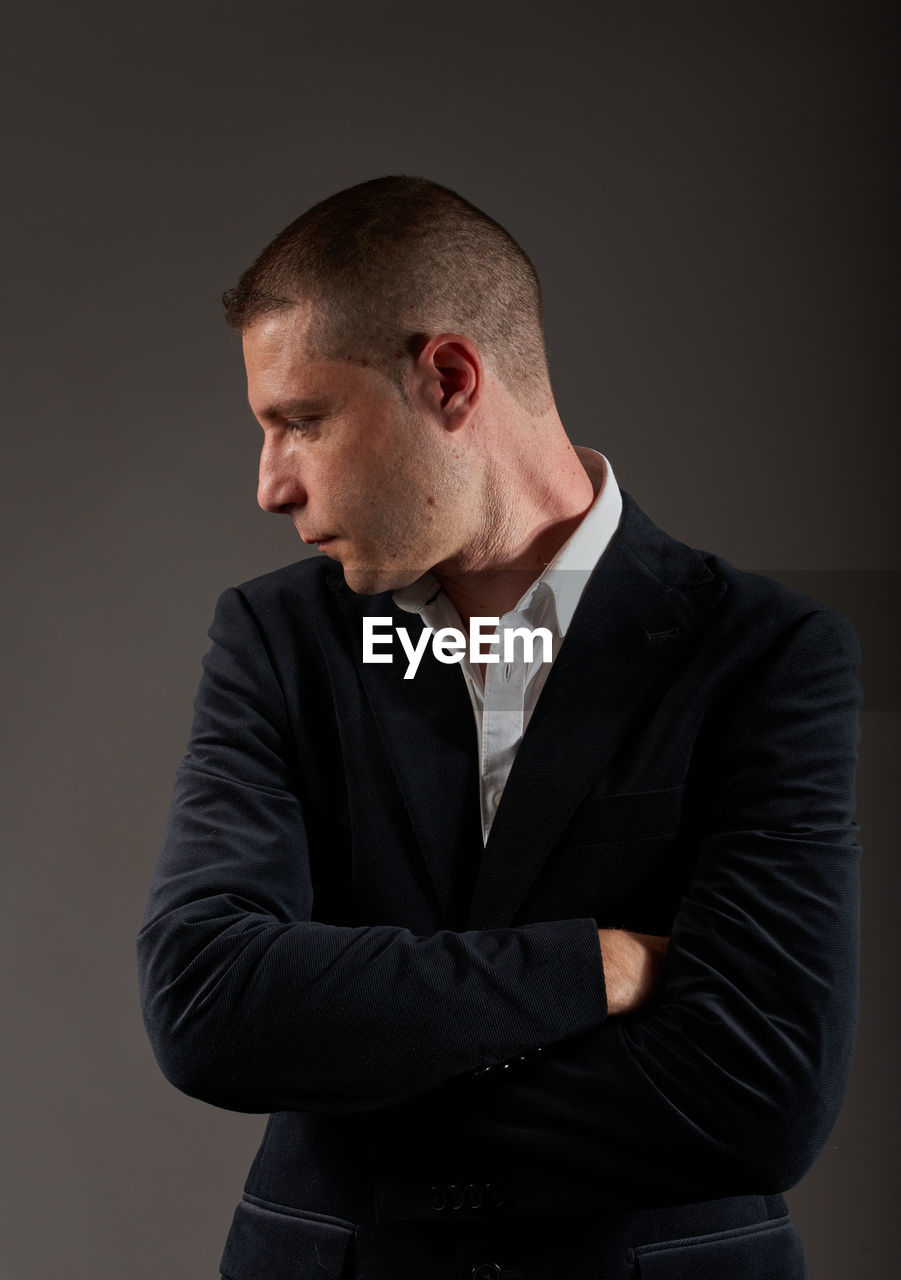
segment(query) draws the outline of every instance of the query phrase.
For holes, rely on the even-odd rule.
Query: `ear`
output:
[[[420,392],[425,398],[430,408],[443,418],[448,429],[457,430],[468,421],[480,400],[484,382],[484,368],[479,351],[469,339],[459,334],[443,333],[432,337],[424,344],[415,360],[414,375]]]

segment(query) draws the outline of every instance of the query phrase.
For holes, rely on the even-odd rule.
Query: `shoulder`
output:
[[[716,604],[709,614],[709,624],[725,645],[750,653],[778,647],[797,631],[813,643],[846,653],[851,660],[859,660],[859,641],[850,620],[824,601],[789,587],[765,574],[739,568],[723,556],[682,543],[656,526],[629,495],[624,494],[624,513],[620,534],[633,556],[669,590],[682,594],[707,591],[716,597]]]
[[[852,662],[860,661],[860,646],[856,630],[848,618],[826,602],[788,586],[765,574],[740,569],[721,556],[707,552],[696,551],[712,575],[725,585],[722,601],[722,617],[732,630],[740,629],[749,639],[759,638],[762,648],[770,641],[778,646],[790,639],[816,651],[818,656],[844,655]]]
[[[359,641],[362,615],[368,611],[387,612],[391,596],[360,597],[346,585],[340,564],[323,555],[315,555],[229,587],[219,595],[210,635],[214,641],[225,638],[244,650],[264,647],[275,667],[302,665],[309,670],[352,650]]]
[[[286,624],[298,627],[311,622],[322,612],[329,595],[329,569],[335,567],[324,555],[298,561],[224,589],[217,599],[211,633],[215,640],[225,633],[257,630],[265,634]]]
[[[265,610],[285,604],[299,605],[305,608],[315,608],[316,604],[326,598],[332,578],[341,576],[340,568],[325,555],[315,555],[299,560],[288,565],[244,581],[225,591],[237,592],[254,610]]]

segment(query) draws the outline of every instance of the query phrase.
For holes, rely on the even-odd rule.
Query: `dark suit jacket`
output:
[[[485,850],[480,836],[475,724],[461,672],[426,655],[415,680],[403,680],[405,664],[363,665],[361,617],[367,612],[419,627],[389,596],[356,597],[329,559],[306,560],[225,592],[218,603],[192,730],[138,947],[145,1023],[163,1071],[184,1092],[235,1111],[273,1112],[226,1247],[222,1271],[236,1280],[286,1280],[290,1276],[431,1277],[480,1275],[588,1279],[600,1276],[790,1278],[804,1275],[803,1253],[781,1196],[810,1166],[833,1126],[845,1086],[856,1020],[858,854],[853,797],[859,699],[857,640],[849,622],[818,603],[667,537],[625,493],[622,523],[587,587],[519,750]],[[607,1018],[598,926],[672,935],[659,996],[632,1018]]]

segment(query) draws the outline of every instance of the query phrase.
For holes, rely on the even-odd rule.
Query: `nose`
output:
[[[289,514],[292,508],[306,502],[306,492],[298,472],[297,459],[288,455],[278,442],[267,438],[261,450],[257,499],[259,507],[268,512]]]

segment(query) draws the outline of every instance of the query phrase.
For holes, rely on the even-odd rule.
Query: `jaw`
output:
[[[423,575],[427,570],[423,568],[403,569],[398,566],[342,565],[346,585],[357,595],[372,596],[391,591],[395,591],[410,585]]]

